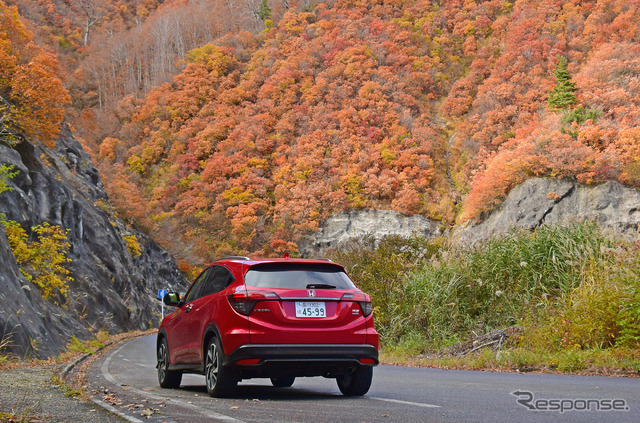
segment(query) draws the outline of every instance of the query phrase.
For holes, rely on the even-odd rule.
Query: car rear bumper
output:
[[[261,345],[245,345],[238,348],[225,358],[224,365],[236,368],[239,372],[242,379],[261,377],[306,376],[315,376],[336,377],[352,373],[361,367],[371,367],[378,364],[378,351],[373,345],[329,345],[325,344],[317,345],[300,344],[284,345]]]

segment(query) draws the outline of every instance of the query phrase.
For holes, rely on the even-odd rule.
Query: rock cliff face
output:
[[[45,151],[25,140],[13,148],[0,142],[0,164],[11,164],[20,173],[8,181],[13,190],[0,194],[0,213],[4,213],[7,219],[16,221],[29,231],[31,227],[45,222],[65,228],[71,247],[68,255],[72,260],[68,267],[74,280],[69,285],[69,299],[56,306],[51,299],[44,300],[36,287],[21,275],[4,232],[0,226],[0,336],[12,336],[9,351],[19,355],[30,354],[42,357],[60,352],[73,335],[87,338],[92,330],[105,329],[113,332],[148,328],[158,324],[160,304],[155,299],[158,289],[171,288],[184,289],[186,283],[170,255],[143,234],[130,230],[109,211],[108,199],[91,158],[66,129],[59,137],[55,151]],[[123,238],[127,235],[135,235],[141,247],[142,255],[133,258]]]
[[[304,240],[300,243],[302,255],[313,256],[321,254],[322,250],[329,248],[338,248],[350,239],[365,236],[371,236],[373,241],[377,240],[389,235],[397,235],[405,237],[416,235],[421,235],[429,238],[440,235],[439,223],[421,216],[408,216],[389,210],[360,210],[358,211],[347,211],[336,214],[321,223],[319,230],[315,235]]]
[[[478,220],[457,229],[454,233],[454,238],[458,243],[468,246],[515,227],[531,229],[543,224],[554,225],[588,220],[597,222],[601,227],[613,230],[617,234],[633,239],[638,239],[640,234],[640,191],[612,181],[592,186],[584,185],[571,181],[547,178],[532,178],[513,189],[500,207]]]
[[[481,218],[454,229],[452,235],[455,243],[467,247],[514,228],[532,229],[543,224],[553,225],[588,220],[597,222],[601,227],[611,229],[617,234],[632,239],[640,239],[640,191],[616,182],[608,182],[592,186],[582,185],[572,181],[548,178],[532,178],[513,189],[501,206]],[[316,255],[326,248],[338,248],[351,238],[369,235],[376,239],[389,235],[410,236],[417,233],[429,238],[441,235],[437,222],[418,216],[405,216],[391,211],[375,210],[363,210],[339,213],[322,222],[318,231],[315,235],[301,242],[301,251],[307,255]]]

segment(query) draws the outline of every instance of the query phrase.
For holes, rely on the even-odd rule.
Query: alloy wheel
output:
[[[168,357],[166,345],[164,343],[159,346],[158,352],[158,358],[157,356],[158,361],[157,366],[160,380],[166,379],[166,375],[168,366]]]
[[[207,352],[206,369],[206,376],[207,386],[209,391],[213,391],[218,383],[219,371],[218,363],[219,359],[219,352],[217,346],[215,342],[210,342],[209,348]]]

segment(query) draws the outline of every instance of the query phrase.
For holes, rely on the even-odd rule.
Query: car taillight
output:
[[[265,291],[253,291],[241,290],[229,295],[228,298],[230,304],[235,310],[244,315],[250,315],[258,301],[279,300],[280,298],[275,292]]]
[[[362,312],[365,317],[370,315],[372,312],[372,306],[370,297],[366,294],[362,293],[345,293],[340,300],[347,301],[358,302],[360,306]]]

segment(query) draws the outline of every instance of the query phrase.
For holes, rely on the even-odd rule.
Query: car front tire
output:
[[[157,368],[159,384],[163,388],[177,389],[181,385],[182,371],[173,371],[169,370],[170,363],[169,358],[169,352],[167,339],[163,338],[161,343],[158,345],[157,354]]]
[[[224,352],[218,338],[214,337],[209,340],[206,351],[205,368],[205,373],[207,389],[210,396],[215,397],[223,397],[231,395],[235,390],[237,385],[237,381],[229,370],[223,367]]]
[[[361,396],[367,393],[370,388],[372,381],[373,371],[373,367],[362,367],[351,374],[345,375],[337,378],[337,383],[339,388],[343,395],[348,396]]]

